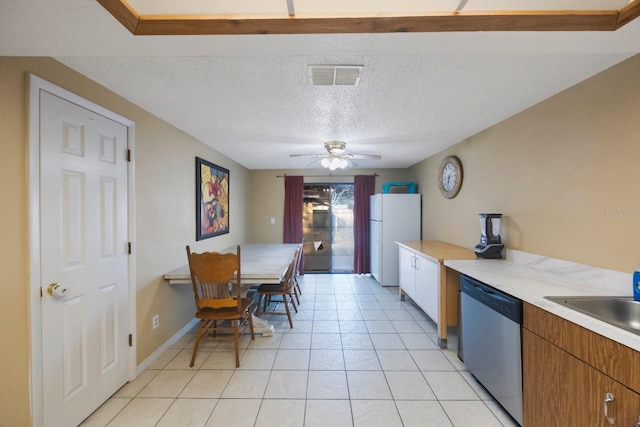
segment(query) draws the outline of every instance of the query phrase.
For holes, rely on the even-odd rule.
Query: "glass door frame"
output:
[[[336,255],[334,250],[336,226],[336,215],[334,211],[333,195],[336,187],[341,186],[348,186],[351,190],[351,205],[349,209],[351,213],[350,220],[353,221],[353,199],[354,183],[345,182],[341,183],[335,183],[320,182],[316,183],[304,183],[304,204],[308,203],[310,195],[307,191],[310,187],[326,188],[328,192],[327,208],[328,212],[328,224],[327,222],[328,241],[323,243],[324,249],[328,251],[328,263],[327,270],[306,270],[307,265],[313,265],[312,256],[308,256],[309,250],[316,250],[315,245],[317,241],[308,241],[308,224],[309,220],[307,209],[303,209],[303,230],[305,241],[305,247],[307,250],[305,253],[305,272],[310,273],[353,273],[354,269],[353,262],[353,254],[355,243],[353,236],[353,222],[349,228],[351,231],[350,245],[347,249],[348,255],[351,259],[349,269],[342,269],[334,271],[334,267],[336,263],[334,259]]]

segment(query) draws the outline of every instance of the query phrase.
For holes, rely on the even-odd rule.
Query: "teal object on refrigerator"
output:
[[[389,194],[391,189],[391,187],[406,187],[406,193],[411,194],[415,194],[417,191],[417,187],[416,183],[412,182],[388,182],[384,184],[383,184],[382,188],[384,194]]]

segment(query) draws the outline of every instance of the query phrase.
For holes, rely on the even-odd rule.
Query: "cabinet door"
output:
[[[605,396],[610,392],[614,400],[607,404],[608,414],[617,425],[626,426],[636,426],[640,412],[640,396],[621,384],[551,343],[525,329],[523,329],[523,364],[524,426],[611,426],[605,417]]]
[[[415,253],[403,247],[399,247],[399,284],[401,291],[408,295],[412,299],[415,301],[415,276],[414,261]]]
[[[418,255],[415,263],[416,265],[415,293],[416,293],[415,301],[421,308],[435,323],[439,323],[439,269],[437,263]]]

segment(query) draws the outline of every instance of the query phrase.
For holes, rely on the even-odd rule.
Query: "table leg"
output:
[[[268,321],[262,318],[258,317],[254,314],[252,314],[252,320],[253,324],[254,334],[260,334],[265,337],[274,336],[274,326],[268,323]],[[251,285],[247,286],[243,286],[243,296],[252,298],[254,300],[254,304],[258,303],[257,293],[255,291],[258,285]]]

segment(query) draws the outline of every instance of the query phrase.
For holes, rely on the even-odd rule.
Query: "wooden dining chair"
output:
[[[239,337],[249,328],[252,341],[255,337],[254,334],[251,311],[252,299],[242,297],[240,283],[241,272],[240,263],[240,246],[237,246],[236,254],[212,252],[191,253],[190,246],[186,247],[192,284],[196,307],[195,317],[200,319],[190,366],[193,367],[201,339],[224,340],[234,340],[235,348],[236,367],[239,367]]]
[[[298,252],[303,249],[298,248],[291,260],[283,281],[278,284],[262,284],[257,288],[258,298],[256,315],[286,315],[288,319],[291,328],[293,328],[291,313],[289,306],[290,304],[297,313],[297,308],[295,300],[295,283],[293,279],[294,269],[297,262]],[[284,311],[277,309],[280,304],[284,306]],[[275,300],[274,297],[281,297]]]
[[[296,299],[298,305],[300,305],[300,301],[299,297],[302,293],[300,285],[298,280],[300,263],[304,254],[304,237],[301,244],[299,248],[298,255],[296,259],[296,263],[294,267],[292,278],[294,282],[294,292]]]

